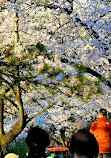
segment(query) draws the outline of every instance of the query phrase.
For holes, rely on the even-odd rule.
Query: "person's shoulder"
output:
[[[83,133],[90,136],[90,135],[94,135],[89,131],[91,130],[85,129],[84,128]]]
[[[99,120],[95,121],[91,124],[94,125],[95,125],[99,123]]]
[[[75,133],[74,135],[76,138],[76,136],[89,135],[90,133],[88,129],[80,129],[82,130],[77,130],[79,131]]]

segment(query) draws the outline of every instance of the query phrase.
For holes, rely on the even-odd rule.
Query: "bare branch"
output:
[[[15,106],[17,110],[19,110],[18,105],[13,101],[5,96],[4,97],[5,99]]]
[[[61,96],[55,100],[52,104],[53,105],[46,107],[48,108],[43,109],[43,110],[32,117],[28,119],[30,120],[27,121],[27,123],[37,116],[41,114],[46,111],[52,107],[53,107],[53,106],[56,102],[62,98],[62,96]]]
[[[96,77],[101,79],[102,81],[103,79],[106,80],[105,77],[104,77],[99,73],[97,71],[90,69],[92,68],[87,67],[86,66],[85,71],[93,75],[93,76],[97,76]],[[103,81],[107,86],[111,88],[111,83],[108,79],[107,81]]]

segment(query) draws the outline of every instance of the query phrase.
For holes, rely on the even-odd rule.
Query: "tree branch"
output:
[[[18,109],[16,110],[19,110],[18,105],[13,101],[5,96],[3,97],[12,104]]]
[[[102,80],[106,78],[104,77],[99,73],[94,70],[90,69],[92,68],[87,67],[86,66],[85,71],[93,75],[93,76],[97,76],[96,77],[101,79]],[[104,81],[104,82],[107,86],[111,88],[111,83],[108,79],[107,81]]]
[[[61,143],[62,143],[57,137],[53,136],[52,138],[53,138],[57,141]]]
[[[91,32],[89,30],[91,29],[92,30],[92,34],[89,34],[95,37],[97,39],[99,39],[99,36],[96,31],[94,31],[91,27],[90,29],[87,23],[83,23],[79,17],[78,14],[76,18],[75,16],[76,22],[80,22],[81,25],[87,27],[85,28],[89,31],[87,32]]]
[[[69,16],[73,11],[73,6],[71,6],[71,10],[68,9],[60,6],[59,5],[49,4],[42,5],[40,4],[35,4],[39,7],[41,7],[41,6],[46,8],[55,9],[59,9],[57,8],[64,10]],[[71,3],[70,2],[70,4],[71,4]]]
[[[4,104],[3,98],[0,98],[0,134],[4,134],[3,125],[3,116]],[[1,140],[0,139],[0,141],[1,141]]]
[[[17,97],[16,95],[17,99],[17,100],[19,108],[20,120],[21,126],[23,126],[24,122],[24,111],[23,104],[21,96],[21,91],[20,82],[19,78],[20,80],[19,71],[19,65],[17,65],[17,74],[18,78],[16,82],[17,86]]]
[[[62,98],[62,96],[61,96],[55,100],[51,105],[52,106],[48,106],[48,107],[44,109],[40,112],[35,115],[27,120],[27,123],[37,116],[41,114],[51,108],[56,102]]]

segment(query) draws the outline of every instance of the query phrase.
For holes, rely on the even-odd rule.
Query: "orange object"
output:
[[[99,148],[99,153],[111,153],[111,122],[106,119],[106,117],[100,117],[99,120],[94,122],[91,127],[90,131],[96,138],[98,142]]]
[[[69,149],[68,148],[58,147],[54,147],[50,148],[45,148],[51,152],[60,151],[69,151]]]

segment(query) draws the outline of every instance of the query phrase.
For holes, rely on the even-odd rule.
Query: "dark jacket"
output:
[[[98,155],[99,149],[97,141],[94,136],[94,135],[90,133],[87,129],[83,129],[78,131],[74,134],[73,135],[70,142],[69,149],[70,153],[74,153],[73,154],[75,153],[79,155],[85,155],[89,158],[97,157]]]

